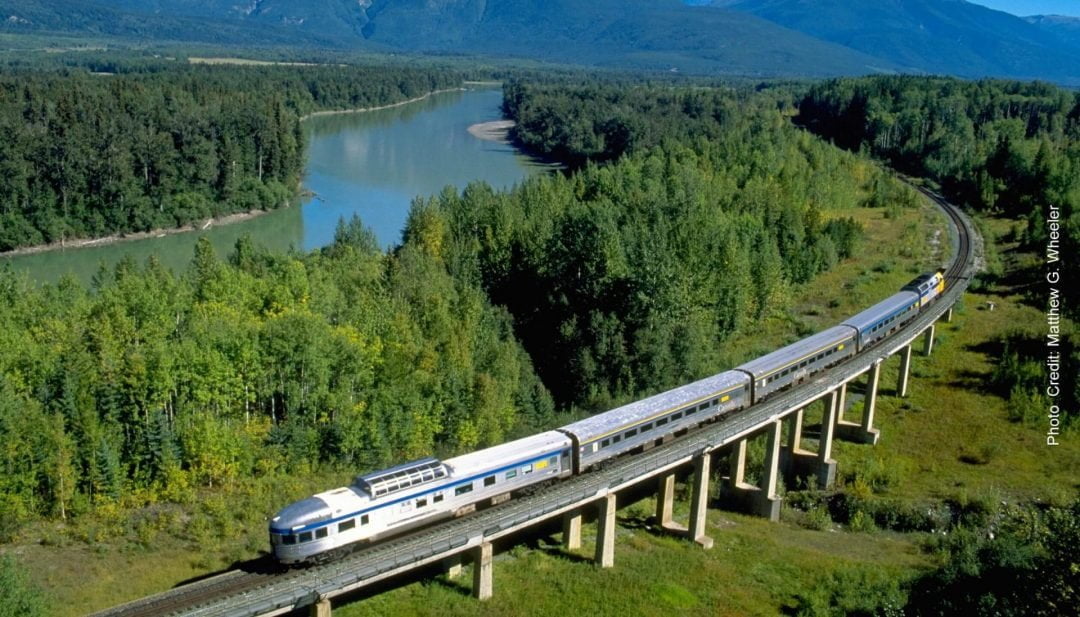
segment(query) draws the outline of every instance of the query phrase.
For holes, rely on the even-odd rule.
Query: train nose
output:
[[[331,509],[324,501],[316,497],[309,498],[293,503],[280,510],[271,520],[270,527],[272,532],[281,533],[288,533],[299,527],[329,519],[331,515]]]

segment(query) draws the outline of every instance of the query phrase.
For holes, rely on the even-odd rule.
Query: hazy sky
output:
[[[1022,16],[1042,14],[1054,14],[1080,16],[1080,0],[968,0],[988,7]]]

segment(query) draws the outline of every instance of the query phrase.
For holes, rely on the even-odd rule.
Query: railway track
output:
[[[421,529],[414,533],[366,546],[359,546],[333,562],[299,568],[287,569],[275,563],[268,557],[247,563],[236,569],[100,612],[94,614],[90,617],[153,617],[182,614],[198,614],[200,609],[225,599],[248,595],[257,596],[256,592],[302,584],[296,579],[307,578],[330,580],[347,571],[371,569],[368,565],[407,546],[418,533],[430,534],[433,542],[447,542],[452,546],[469,522],[467,518],[453,520]],[[970,264],[975,259],[967,224],[957,210],[941,196],[904,178],[907,182],[934,202],[946,213],[958,235],[957,252],[945,272],[946,286],[950,289],[969,277],[966,273]],[[491,509],[511,509],[523,500],[516,499]],[[537,492],[532,498],[541,500],[544,495],[557,487],[548,487]]]

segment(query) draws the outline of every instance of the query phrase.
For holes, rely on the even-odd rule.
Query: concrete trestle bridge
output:
[[[473,562],[473,595],[482,600],[493,595],[493,544],[531,527],[561,518],[563,543],[568,550],[580,548],[584,512],[596,508],[597,532],[595,561],[601,568],[614,566],[616,513],[619,493],[651,484],[657,487],[657,524],[708,548],[713,544],[706,532],[710,469],[717,454],[731,457],[726,489],[743,510],[778,521],[781,501],[776,491],[781,478],[805,478],[826,489],[834,482],[837,462],[831,457],[834,438],[874,445],[880,435],[873,422],[883,363],[895,354],[901,356],[896,395],[907,396],[914,343],[922,336],[926,356],[931,353],[937,320],[951,321],[954,303],[962,296],[976,268],[978,235],[968,219],[936,194],[923,190],[949,217],[953,227],[954,255],[946,276],[946,291],[913,321],[881,343],[797,387],[643,453],[622,458],[599,470],[572,477],[530,495],[358,550],[334,562],[301,569],[262,571],[238,569],[96,614],[101,617],[159,615],[270,617],[308,608],[315,617],[330,616],[332,600],[384,581],[422,568],[445,567],[451,577],[460,574],[462,561]],[[672,521],[676,473],[692,466],[690,516],[685,527]],[[758,486],[745,482],[747,443],[765,434],[765,456]],[[802,449],[804,410],[819,403],[825,408],[815,452]],[[865,377],[864,409],[858,420],[843,418],[849,384]]]

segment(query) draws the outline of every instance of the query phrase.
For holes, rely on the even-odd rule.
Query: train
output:
[[[328,560],[360,543],[370,543],[445,519],[462,516],[481,508],[497,504],[545,484],[588,471],[616,457],[649,449],[701,425],[709,423],[758,403],[881,342],[909,322],[945,291],[944,271],[940,270],[920,276],[894,295],[832,327],[722,373],[606,411],[558,428],[445,460],[430,457],[359,476],[350,485],[317,494],[282,508],[269,522],[270,554],[280,563],[290,565]]]

